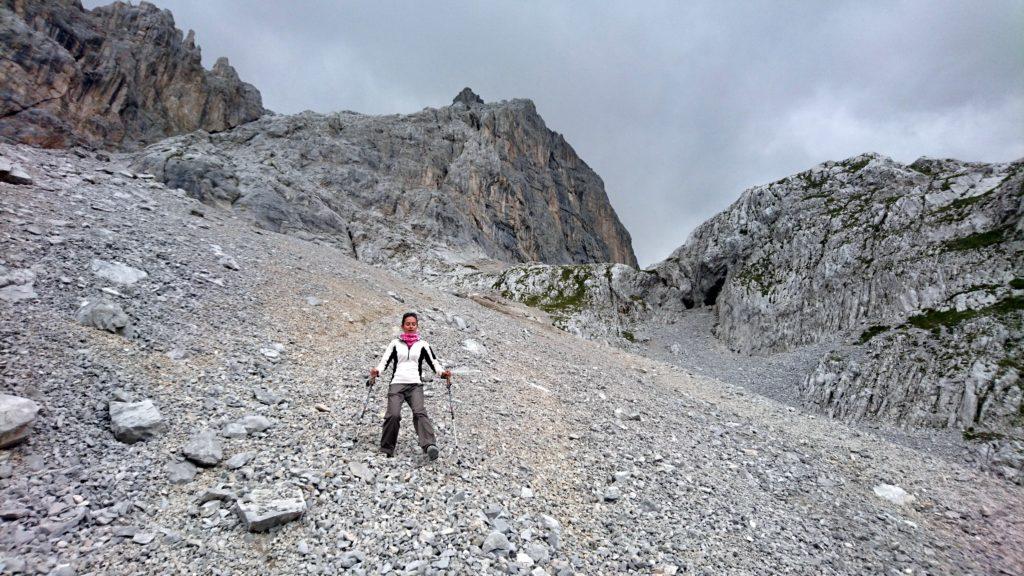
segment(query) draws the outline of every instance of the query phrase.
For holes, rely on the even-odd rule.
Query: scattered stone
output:
[[[106,300],[95,300],[85,302],[79,309],[77,313],[77,321],[83,325],[93,327],[115,333],[121,333],[129,324],[129,318],[120,305]]]
[[[109,403],[109,412],[113,434],[117,440],[129,444],[153,437],[165,430],[166,426],[159,411],[150,399],[135,403],[115,401]]]
[[[306,510],[306,505],[301,490],[287,485],[278,485],[270,488],[257,488],[236,502],[236,512],[248,531],[253,532],[263,532],[275,527],[300,518]]]
[[[539,543],[530,543],[525,546],[525,552],[535,563],[546,563],[549,557],[549,552],[547,547]]]
[[[405,301],[399,295],[392,291],[387,291],[387,295],[395,300],[400,303],[404,303]]]
[[[273,406],[281,402],[281,397],[268,389],[260,387],[254,389],[253,393],[256,400],[263,404]]]
[[[222,486],[218,486],[216,487],[208,488],[199,495],[196,499],[196,503],[201,505],[214,500],[232,502],[237,499],[237,495],[232,491]]]
[[[0,508],[0,519],[7,520],[16,520],[25,517],[30,513],[28,509],[23,507],[16,507],[10,504],[5,504],[4,507]]]
[[[210,430],[206,430],[195,434],[191,437],[182,449],[182,451],[186,458],[201,466],[214,466],[223,459],[223,453],[222,444],[220,440],[214,432]]]
[[[240,270],[239,266],[236,261],[232,256],[224,255],[219,258],[218,263],[222,266],[228,269],[233,270]]]
[[[233,422],[225,425],[221,432],[221,436],[228,438],[240,438],[245,437],[249,434],[246,426],[238,422]]]
[[[912,503],[916,498],[912,495],[908,493],[899,486],[887,484],[881,484],[876,486],[872,489],[876,495],[897,505],[904,505]]]
[[[535,562],[530,556],[523,552],[519,552],[516,556],[516,563],[528,568],[533,566]]]
[[[83,508],[77,508],[69,518],[55,520],[42,522],[39,525],[39,529],[42,533],[47,535],[52,538],[56,538],[76,527],[85,517],[87,511]]]
[[[320,306],[323,302],[322,300],[314,296],[308,296],[305,298],[307,305],[312,306]]]
[[[507,553],[511,550],[511,545],[507,537],[504,533],[497,531],[491,531],[485,539],[481,548],[486,553],[498,552],[501,553]]]
[[[365,462],[352,461],[349,464],[349,470],[352,475],[363,480],[365,483],[372,483],[375,477],[375,474]]]
[[[484,356],[487,354],[487,350],[484,345],[473,339],[467,339],[462,342],[462,348],[472,354],[478,356]]]
[[[610,502],[616,502],[621,498],[622,494],[620,488],[613,486],[609,486],[605,491],[603,497],[605,501]]]
[[[248,434],[256,433],[265,431],[273,426],[272,421],[261,415],[247,415],[237,422],[242,425]]]
[[[76,572],[74,568],[69,564],[59,564],[50,571],[47,576],[76,576]]]
[[[184,484],[192,481],[196,475],[198,470],[192,463],[185,461],[178,461],[172,463],[167,466],[167,475],[169,483],[173,485]]]
[[[12,446],[26,439],[29,434],[40,408],[38,404],[32,400],[12,395],[0,394],[0,449]]]
[[[630,410],[619,408],[614,409],[614,414],[617,419],[631,421],[641,421],[642,419],[641,413],[635,410]]]
[[[315,409],[320,412],[331,412],[331,409],[327,406],[326,405],[321,403],[318,403],[314,405]]]
[[[11,184],[20,185],[29,185],[33,184],[32,178],[18,165],[0,156],[0,181]]]
[[[34,290],[33,284],[35,279],[35,275],[31,270],[23,269],[15,269],[11,270],[4,266],[0,265],[0,299],[12,303],[37,298],[38,296]]]
[[[132,541],[137,544],[145,546],[151,543],[155,539],[156,535],[154,532],[138,532],[132,537]]]
[[[91,270],[95,275],[120,285],[131,285],[149,276],[146,272],[119,262],[101,260],[99,259],[93,259],[90,266]]]
[[[230,470],[234,470],[242,467],[249,463],[255,456],[256,452],[243,452],[234,455],[225,462],[225,466]]]
[[[184,359],[187,355],[187,353],[184,349],[180,348],[174,348],[166,352],[166,356],[170,359],[176,361]]]

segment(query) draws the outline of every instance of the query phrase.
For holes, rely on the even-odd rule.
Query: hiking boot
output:
[[[388,458],[392,458],[394,457],[394,453],[389,451],[384,450],[380,450],[380,453],[384,455]]]
[[[431,445],[426,448],[427,457],[432,461],[437,459],[439,455],[439,450],[435,445]]]

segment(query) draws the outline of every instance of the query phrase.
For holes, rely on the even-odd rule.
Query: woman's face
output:
[[[418,328],[418,322],[416,318],[411,316],[404,319],[402,326],[404,333],[415,333]]]

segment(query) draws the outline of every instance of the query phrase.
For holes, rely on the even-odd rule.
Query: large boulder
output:
[[[90,269],[95,275],[117,284],[126,285],[131,285],[147,277],[149,275],[144,271],[116,261],[107,261],[94,258],[91,262]]]
[[[112,428],[115,438],[122,442],[132,443],[155,436],[165,430],[166,425],[159,411],[152,401],[148,399],[143,401],[131,403],[114,401],[110,403],[109,408]]]
[[[27,437],[38,413],[39,407],[37,403],[29,399],[11,395],[0,395],[0,449],[19,443]]]
[[[119,333],[129,325],[129,318],[119,304],[103,299],[86,301],[79,309],[76,316],[79,323],[83,325],[93,327],[115,333]]]
[[[0,181],[11,184],[24,185],[33,183],[32,178],[18,165],[0,156]]]
[[[187,459],[201,466],[209,467],[217,465],[223,458],[223,448],[222,443],[216,432],[209,430],[204,430],[193,435],[181,450]]]
[[[33,299],[37,297],[33,286],[35,278],[35,274],[30,270],[26,269],[10,269],[4,266],[0,265],[0,300],[14,303],[19,301]]]
[[[236,512],[248,531],[253,532],[263,532],[275,527],[300,518],[306,510],[306,505],[301,490],[291,486],[279,485],[274,487],[254,489],[236,502]]]

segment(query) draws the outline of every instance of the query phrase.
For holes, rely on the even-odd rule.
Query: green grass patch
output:
[[[963,437],[965,440],[982,442],[1000,440],[1006,437],[1004,434],[988,431],[976,431],[972,426],[963,431]]]
[[[621,331],[621,333],[622,337],[632,343],[636,343],[636,338],[632,331]]]
[[[802,200],[809,200],[819,198],[828,198],[830,195],[824,192],[819,192],[817,193],[810,194],[802,197]]]
[[[1009,286],[1014,289],[1024,289],[1024,278],[1015,278],[1009,282]]]
[[[871,158],[865,158],[861,160],[848,165],[849,171],[853,173],[859,172],[862,169],[867,166],[867,164],[871,162]]]
[[[1009,225],[989,231],[973,234],[968,236],[947,241],[943,244],[948,250],[957,251],[977,250],[1001,243],[1005,240]]]
[[[876,325],[870,327],[863,332],[857,342],[857,344],[863,345],[876,336],[889,330],[891,328],[887,326]]]
[[[1024,297],[1009,297],[990,306],[975,310],[958,311],[954,309],[942,311],[932,309],[909,318],[907,324],[922,329],[936,331],[944,327],[951,328],[965,321],[984,316],[1002,316],[1024,310]]]

